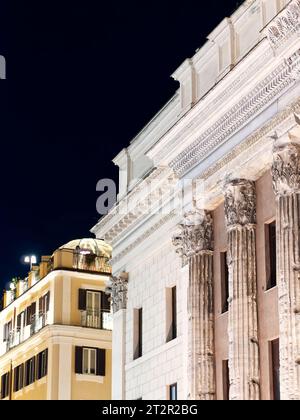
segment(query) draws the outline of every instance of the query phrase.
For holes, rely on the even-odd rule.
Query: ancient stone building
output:
[[[180,88],[169,102],[115,160],[120,169],[120,188],[117,205],[92,229],[98,238],[103,238],[113,246],[113,278],[110,290],[114,307],[113,358],[113,399],[192,399],[201,400],[224,399],[239,400],[300,399],[300,149],[300,0],[248,0],[243,3],[230,18],[226,18],[208,37],[207,43],[177,69],[173,76],[180,83]]]

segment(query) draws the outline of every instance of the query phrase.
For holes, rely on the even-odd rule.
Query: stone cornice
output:
[[[269,75],[262,81],[256,85],[254,89],[235,104],[216,122],[174,159],[169,164],[176,174],[181,177],[206,156],[213,152],[217,148],[225,141],[259,113],[263,108],[269,104],[285,90],[295,83],[295,79],[299,79],[300,63],[300,48],[295,53],[285,60]]]
[[[300,100],[297,100],[282,111],[278,113],[275,117],[262,127],[257,130],[247,138],[240,144],[234,148],[224,157],[215,164],[210,166],[207,170],[200,172],[196,179],[206,180],[220,171],[234,160],[238,156],[257,144],[262,142],[263,139],[271,138],[271,135],[276,131],[278,136],[280,137],[287,133],[290,130],[295,127],[296,124],[294,116],[295,113],[300,113]]]
[[[232,98],[235,97],[238,91],[242,92],[244,88],[249,86],[252,79],[257,77],[257,72],[261,70],[264,66],[274,58],[274,54],[267,40],[265,38],[261,43],[257,45],[252,53],[246,57],[234,68],[203,98],[186,114],[148,151],[147,155],[157,164],[161,164],[168,165],[178,155],[177,151],[182,152],[185,150],[185,146],[193,141],[194,137],[198,137],[199,129],[202,133],[207,128],[211,127],[213,121],[217,122],[224,114],[224,104],[228,101],[232,104]],[[251,57],[255,54],[255,60]]]
[[[92,230],[93,233],[101,232],[101,235],[107,242],[112,243],[114,239],[137,223],[141,219],[142,219],[166,196],[170,195],[177,182],[177,179],[170,169],[165,167],[160,167],[154,169],[148,177],[140,182],[137,186],[112,209],[108,215],[101,219],[97,225]]]

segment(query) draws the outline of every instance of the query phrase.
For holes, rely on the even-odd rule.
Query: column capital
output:
[[[255,184],[253,181],[242,179],[237,179],[227,183],[225,187],[225,193],[224,191],[225,201],[225,216],[226,220],[227,228],[231,228],[235,226],[243,226],[252,225],[256,224],[256,195]]]
[[[113,312],[116,313],[121,310],[127,309],[127,303],[128,281],[128,273],[124,272],[117,276],[111,277],[109,286],[106,289],[106,294],[110,295],[113,308]]]
[[[178,225],[178,232],[173,237],[172,241],[177,253],[182,257],[184,263],[186,263],[189,258],[203,251],[213,251],[213,220],[211,214],[205,210],[193,209],[185,214],[184,217],[183,222]]]
[[[294,193],[300,193],[300,138],[295,136],[291,131],[284,139],[276,139],[275,142],[273,152],[273,157],[272,174],[274,191],[276,195],[288,195]]]

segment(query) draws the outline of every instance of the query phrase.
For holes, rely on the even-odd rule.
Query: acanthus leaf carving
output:
[[[110,299],[113,308],[113,312],[116,313],[121,310],[127,309],[127,304],[128,282],[128,274],[124,272],[119,275],[120,276],[111,277],[109,286],[106,289],[106,294],[110,295]]]
[[[228,228],[239,225],[244,226],[256,224],[256,198],[255,183],[251,181],[242,179],[238,179],[230,182],[226,184],[225,191],[225,213],[226,223]]]
[[[208,212],[195,209],[185,214],[183,222],[178,225],[178,232],[174,235],[172,240],[177,252],[183,260],[183,264],[187,263],[189,258],[203,251],[213,251],[213,221],[212,216]]]
[[[290,134],[288,141],[282,142],[280,139],[275,142],[273,154],[272,176],[273,180],[273,186],[274,190],[277,195],[283,195],[298,192],[300,192],[300,143],[295,143]]]

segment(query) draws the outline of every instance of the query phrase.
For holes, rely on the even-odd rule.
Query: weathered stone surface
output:
[[[182,258],[184,263],[189,263],[188,312],[189,318],[188,337],[188,371],[189,399],[194,400],[211,400],[215,399],[215,376],[214,353],[214,322],[213,299],[213,223],[211,215],[203,211],[195,210],[186,215],[184,221],[179,227],[179,233],[173,239],[173,243],[176,248],[177,252]]]
[[[278,284],[280,331],[280,386],[281,400],[300,400],[300,367],[299,363],[300,351],[300,256],[300,146],[297,140],[291,135],[284,141],[276,140],[274,150],[274,161],[272,170],[274,189],[276,197],[277,241],[278,259],[277,278]]]
[[[122,273],[117,277],[112,277],[110,281],[110,285],[107,288],[105,292],[111,296],[111,300],[114,314],[120,310],[128,308],[127,307],[127,302],[128,280],[128,274],[126,273]]]
[[[228,327],[229,343],[230,400],[260,400],[260,381],[257,306],[256,256],[256,203],[255,184],[247,180],[236,180],[226,185],[225,196],[225,210],[228,233],[228,255],[229,277],[229,323]]]

